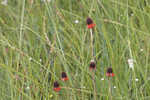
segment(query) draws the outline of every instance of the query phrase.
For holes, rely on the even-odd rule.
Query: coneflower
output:
[[[61,89],[58,82],[56,80],[54,83],[54,91],[59,92]]]
[[[96,64],[94,60],[91,60],[90,65],[90,70],[95,70],[96,68]]]
[[[115,76],[114,75],[113,70],[110,66],[107,70],[106,75],[106,76],[111,77]],[[111,86],[112,81],[111,83],[112,80],[109,79],[109,83],[108,81],[109,85],[109,90],[110,100],[112,100],[112,84]]]
[[[67,81],[68,79],[67,74],[64,72],[62,72],[61,77],[62,82],[63,81]]]
[[[87,24],[87,28],[92,29],[90,28],[94,28],[96,24],[94,24],[92,19],[91,18],[87,18],[86,22]]]
[[[110,66],[107,70],[106,75],[106,76],[111,77],[115,76],[114,75],[113,70]]]
[[[95,76],[96,63],[95,63],[94,59],[90,61],[90,63],[89,67],[92,72],[92,77],[93,87],[94,91],[93,92],[94,96],[94,100],[96,100],[96,89]]]

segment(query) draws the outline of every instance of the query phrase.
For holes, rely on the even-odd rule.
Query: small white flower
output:
[[[134,16],[134,13],[132,13],[131,16]]]
[[[116,88],[116,86],[113,87]]]
[[[93,58],[90,62],[95,62]]]
[[[31,88],[28,86],[25,88],[28,90]]]
[[[84,85],[82,88],[86,88]]]
[[[42,62],[42,59],[40,59],[40,62]]]
[[[104,79],[105,78],[101,78],[102,82]]]
[[[30,56],[29,60],[31,61],[32,59]]]
[[[1,3],[2,5],[7,6],[8,2],[8,0],[3,0]]]
[[[81,88],[87,88],[85,86],[81,86]]]
[[[47,1],[48,3],[52,1],[51,0],[41,0],[42,2],[46,2]]]
[[[51,2],[51,0],[47,0],[47,2]]]
[[[140,80],[137,78],[134,80],[137,82]]]
[[[133,61],[135,60],[132,59],[128,59],[129,68],[133,69],[134,67]]]
[[[75,23],[78,24],[79,22],[79,20],[75,20]]]
[[[143,50],[144,49],[140,49],[141,53]]]

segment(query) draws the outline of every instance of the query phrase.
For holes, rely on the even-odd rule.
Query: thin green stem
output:
[[[95,72],[94,70],[92,74],[94,75],[92,75],[93,81],[94,93],[94,100],[96,100],[96,96],[97,96],[96,90],[95,79]]]
[[[93,31],[94,30],[90,29],[91,41],[91,54],[93,60],[94,58],[94,48],[93,35]],[[92,73],[92,79],[94,91],[94,100],[96,100],[96,91],[95,78],[95,70],[93,70]]]
[[[112,95],[111,84],[111,80],[110,79],[108,80],[109,88],[110,100],[112,100]]]
[[[92,29],[90,29],[91,41],[91,52],[92,60],[94,57],[94,50],[93,37],[93,33]]]

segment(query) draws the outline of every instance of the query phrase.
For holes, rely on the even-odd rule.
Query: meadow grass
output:
[[[8,4],[4,5],[0,4],[0,79],[0,100],[96,100],[149,100],[150,98],[150,56],[150,0],[52,0],[49,2],[44,2],[40,0],[8,0]],[[93,29],[94,43],[93,45],[94,49],[94,54],[96,62],[95,79],[94,83],[96,88],[95,91],[93,87],[92,74],[89,69],[89,65],[92,58],[91,51],[90,31],[87,27],[86,22],[87,17],[91,17],[96,25]],[[106,75],[106,69],[111,66],[113,69],[115,76],[109,79]],[[62,90],[56,93],[53,89],[53,82],[58,81]],[[61,81],[61,72],[66,72],[69,80],[65,82]],[[129,68],[128,59],[133,59],[134,68]],[[76,24],[75,19],[80,22]],[[96,92],[96,99],[94,93],[94,92]]]

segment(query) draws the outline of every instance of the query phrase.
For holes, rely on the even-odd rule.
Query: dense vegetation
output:
[[[46,0],[8,0],[7,4],[0,3],[0,79],[0,100],[149,100],[150,98],[150,19],[150,0],[50,0],[46,2]],[[90,17],[96,25],[93,29],[87,29],[86,19]],[[93,58],[90,52],[93,52],[96,65],[95,71],[91,71],[89,68],[90,62]],[[114,77],[110,77],[106,76],[108,66],[113,68]],[[67,73],[68,80],[64,81],[61,80],[61,73],[63,72]],[[58,82],[61,89],[60,91],[54,91],[54,82]],[[93,44],[94,52],[91,48],[91,33],[92,31],[94,40]]]

